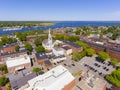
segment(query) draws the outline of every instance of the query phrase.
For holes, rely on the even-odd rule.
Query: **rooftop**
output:
[[[97,77],[91,73],[89,73],[85,76],[84,77],[77,85],[77,86],[83,90],[99,90],[97,89],[101,90],[104,90],[105,84],[106,86],[106,81]]]
[[[26,55],[21,55],[18,57],[11,58],[11,57],[6,58],[6,63],[7,67],[12,67],[24,64],[28,63],[32,63],[30,61],[30,57],[29,56],[25,54]]]
[[[40,89],[38,90],[62,90],[64,87],[65,86],[67,85],[74,80],[74,78],[71,74],[66,68],[61,65],[58,66],[52,69],[46,73],[42,75],[37,76],[39,77],[33,78],[33,79],[28,81],[28,82],[30,86],[30,87],[25,90],[32,90],[32,89],[36,90]]]
[[[0,49],[6,48],[7,47],[16,46],[18,44],[16,43],[11,43],[13,44],[8,44],[0,47]]]
[[[67,50],[72,49],[70,47],[66,46],[65,46],[61,48],[65,49],[63,50]]]
[[[79,48],[82,47],[70,41],[63,41],[66,43],[76,48]]]
[[[50,61],[48,60],[43,62],[46,64],[44,65],[51,66],[52,65]]]
[[[42,60],[43,59],[48,58],[48,57],[45,52],[39,52],[41,53],[36,53],[35,55],[38,60]]]
[[[57,51],[62,51],[63,49],[59,47],[55,47],[53,48]]]
[[[22,53],[26,52],[27,54],[27,50],[20,50],[19,52],[15,52],[7,53],[1,53],[0,55],[3,56],[11,55],[16,54]]]

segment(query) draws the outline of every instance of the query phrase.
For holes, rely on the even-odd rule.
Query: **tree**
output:
[[[8,81],[8,79],[6,77],[2,76],[0,76],[0,86],[4,86]]]
[[[81,41],[79,41],[75,43],[78,44],[78,45],[83,47],[84,51],[85,50],[89,47],[88,44],[85,43]]]
[[[95,54],[95,50],[91,48],[90,48],[86,50],[86,55],[89,56],[93,56]]]
[[[24,41],[26,41],[26,36],[28,36],[24,33],[17,32],[16,35],[18,39],[19,37],[19,40]]]
[[[26,50],[29,50],[27,51],[32,52],[33,49],[31,44],[30,44],[26,42],[24,45]]]
[[[13,90],[9,87],[7,87],[7,90]]]
[[[100,51],[98,54],[98,56],[101,60],[105,60],[109,58],[109,54],[105,53],[107,52]]]
[[[37,38],[34,42],[36,46],[42,45],[42,39],[38,38]]]
[[[105,77],[107,81],[111,82],[113,84],[118,87],[120,87],[120,69],[114,71],[109,75],[108,75]]]
[[[76,61],[78,61],[85,56],[86,56],[86,51],[84,51],[80,53],[75,53],[72,55],[72,59]]]
[[[36,73],[37,76],[38,74],[38,73],[42,71],[42,69],[40,68],[33,68],[32,72],[35,73]]]
[[[81,30],[79,29],[75,31],[76,36],[77,35],[80,35]]]
[[[4,72],[5,74],[8,73],[7,66],[5,65],[1,66],[0,65],[0,70]]]
[[[111,58],[111,61],[110,62],[114,65],[116,65],[120,62],[115,58]]]
[[[20,48],[20,46],[18,44],[15,48],[15,51],[18,52]]]
[[[59,40],[64,40],[64,35],[62,34],[56,34],[54,38],[54,39]]]
[[[64,38],[65,40],[75,42],[79,40],[81,38],[78,36],[64,36]]]
[[[38,46],[36,49],[37,54],[38,53],[41,52],[45,52],[45,48],[42,46]]]
[[[8,36],[4,35],[4,37],[3,35],[1,39],[2,43],[3,44],[9,44],[17,42],[16,38],[9,38]]]
[[[4,44],[1,40],[0,42],[0,46],[3,46]]]
[[[5,34],[4,36],[2,36],[1,40],[4,44],[8,43],[8,38]]]

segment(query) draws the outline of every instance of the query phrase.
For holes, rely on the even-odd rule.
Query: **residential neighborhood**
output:
[[[62,33],[56,34],[52,33],[57,31],[56,30],[48,29],[50,30],[40,32],[40,33],[44,33],[44,35],[40,34],[37,35],[32,38],[32,36],[30,36],[30,40],[26,39],[29,37],[25,37],[26,40],[19,40],[23,38],[24,37],[20,37],[17,33],[14,37],[15,40],[16,38],[16,42],[9,44],[4,45],[6,46],[1,46],[0,63],[0,75],[5,78],[9,80],[3,84],[0,85],[2,85],[1,89],[10,87],[13,90],[53,90],[52,87],[56,90],[58,90],[58,86],[61,90],[98,90],[98,87],[100,88],[99,90],[112,90],[114,84],[108,82],[107,76],[111,74],[113,71],[118,70],[120,64],[119,63],[120,59],[119,54],[119,44],[112,44],[113,46],[112,47],[108,46],[109,42],[108,42],[104,39],[87,35],[82,36],[84,35],[79,34],[75,35],[75,34],[71,36],[71,34],[63,37],[68,37],[68,41],[67,39],[62,40],[63,36]],[[73,29],[70,29],[69,32],[75,32],[80,29]],[[6,38],[10,38],[8,36],[1,37],[1,41]],[[64,29],[64,33],[68,29]],[[59,83],[60,83],[63,82],[60,87]],[[6,87],[7,83],[9,83],[8,86],[7,85]]]

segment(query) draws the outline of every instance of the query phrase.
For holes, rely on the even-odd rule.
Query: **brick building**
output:
[[[43,65],[45,60],[46,62],[48,59],[48,57],[45,52],[40,52],[42,53],[36,53],[35,56],[36,64],[40,64]]]
[[[120,48],[107,48],[106,51],[111,57],[116,58],[120,61]]]
[[[89,41],[81,40],[86,43],[98,53],[98,52],[103,51],[107,52],[110,56],[119,60],[120,62],[120,48],[115,48],[108,46],[106,46],[98,44],[91,42],[87,42]]]
[[[30,58],[27,54],[25,55],[21,55],[17,57],[12,57],[14,58],[10,57],[6,58],[6,62],[7,68],[9,73],[13,73],[20,70],[24,69],[29,68],[31,67],[31,63]]]
[[[48,53],[42,52],[40,53],[36,53],[35,56],[35,60],[37,65],[42,65],[43,68],[48,69],[52,68],[52,65],[49,59],[50,57],[51,56],[46,54]]]
[[[78,52],[82,52],[83,51],[83,47],[80,46],[72,42],[68,41],[64,41],[64,45],[65,44],[70,48],[72,49],[72,53]]]
[[[71,48],[67,46],[64,46],[62,47],[64,51],[64,55],[71,55],[72,53],[72,48]]]
[[[46,34],[41,34],[39,35],[30,35],[26,37],[27,42],[28,41],[32,41],[32,42],[39,37],[44,36],[46,36]]]
[[[1,47],[0,48],[0,53],[13,52],[15,51],[15,47],[17,46],[17,43],[12,43],[14,44],[5,45]]]
[[[11,57],[17,57],[21,55],[27,54],[27,50],[22,50],[18,52],[14,52],[8,53],[9,52],[3,53],[1,53],[0,56],[0,64],[5,64],[6,58]]]

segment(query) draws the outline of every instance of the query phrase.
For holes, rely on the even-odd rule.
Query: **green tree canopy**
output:
[[[78,45],[83,47],[84,51],[85,50],[89,47],[88,44],[85,43],[81,41],[79,41],[75,43],[78,44]]]
[[[86,50],[86,55],[89,56],[93,56],[95,54],[95,50],[91,48],[90,48]]]
[[[2,76],[0,76],[0,86],[4,86],[8,81],[8,79],[6,77]]]
[[[64,40],[64,35],[62,34],[56,34],[54,37],[54,39],[59,40]]]
[[[45,48],[42,46],[38,46],[36,49],[37,54],[38,53],[41,52],[45,52]]]
[[[77,35],[80,35],[81,29],[79,29],[75,31],[76,36]]]
[[[24,45],[26,50],[29,50],[27,51],[32,52],[33,49],[31,44],[30,44],[26,42]]]
[[[5,65],[1,66],[0,65],[0,70],[4,72],[5,74],[8,73],[7,66]]]
[[[40,38],[37,38],[37,40],[36,38],[34,42],[36,46],[42,45],[42,39]]]
[[[79,40],[81,38],[78,36],[64,36],[64,40],[75,42]]]
[[[113,71],[112,74],[106,76],[106,80],[107,80],[113,84],[118,87],[120,87],[120,69]]]
[[[33,68],[32,72],[36,72],[35,73],[42,71],[42,69],[40,68]]]
[[[114,65],[116,65],[120,62],[115,58],[111,58],[111,61],[110,62]]]
[[[72,59],[76,61],[78,61],[85,56],[86,56],[86,51],[84,51],[80,53],[75,53],[72,55]]]
[[[26,35],[27,37],[26,33],[22,33],[18,32],[16,34],[17,38],[19,38],[19,40],[24,41],[26,41]]]
[[[3,41],[0,41],[0,46],[3,46],[4,45]]]
[[[98,57],[103,60],[105,60],[109,58],[109,54],[105,53],[107,52],[100,51],[98,54]]]
[[[20,48],[20,46],[18,44],[15,48],[15,51],[18,52]]]
[[[1,42],[0,44],[3,44],[1,45],[5,44],[9,44],[17,42],[16,38],[10,38],[6,35],[4,35],[3,37],[2,35]]]

